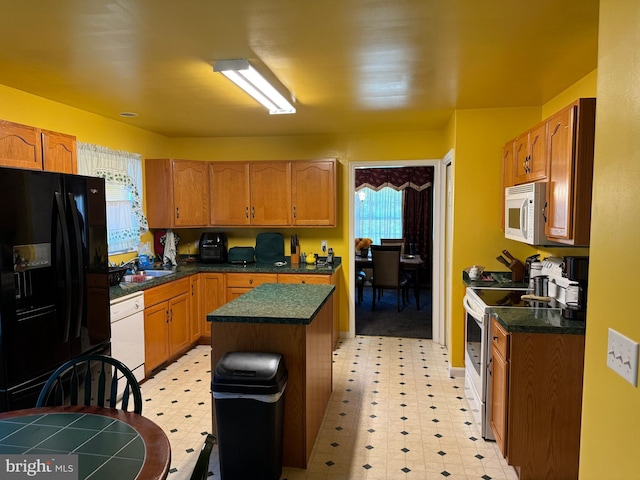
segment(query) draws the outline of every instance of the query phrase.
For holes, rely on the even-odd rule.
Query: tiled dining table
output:
[[[168,474],[171,456],[169,440],[163,430],[150,420],[139,414],[112,409],[96,407],[68,406],[25,409],[0,413],[0,458],[9,455],[34,455],[46,462],[47,458],[64,459],[67,454],[77,454],[77,479],[106,480],[150,480],[165,479]],[[0,461],[0,479],[6,468]],[[67,467],[62,460],[59,468]]]

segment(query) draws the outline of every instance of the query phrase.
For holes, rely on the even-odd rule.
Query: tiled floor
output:
[[[446,348],[427,340],[386,337],[357,337],[342,340],[334,355],[334,391],[307,470],[284,468],[282,478],[289,480],[394,479],[476,479],[517,480],[516,472],[503,459],[496,444],[481,440],[464,395],[464,379],[448,377],[448,358]],[[144,405],[142,413],[163,427],[170,439],[172,448],[172,465],[169,480],[188,479],[207,431],[211,430],[210,407],[210,364],[208,347],[199,346],[142,385]],[[217,446],[213,452],[210,468],[214,478],[219,477]]]

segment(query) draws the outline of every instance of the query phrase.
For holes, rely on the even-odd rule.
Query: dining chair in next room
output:
[[[401,248],[398,244],[393,246],[371,246],[373,268],[372,269],[372,310],[375,310],[376,294],[379,301],[381,290],[390,289],[396,290],[397,298],[397,310],[400,311],[400,300],[402,296],[403,305],[406,305],[408,294],[407,287],[408,283],[406,279],[402,274],[400,263]]]

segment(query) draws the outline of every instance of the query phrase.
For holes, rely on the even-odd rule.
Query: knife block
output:
[[[296,246],[295,251],[292,251],[291,254],[291,264],[299,264],[300,254],[300,246]]]
[[[512,282],[524,282],[524,272],[525,268],[523,263],[517,259],[510,262],[509,268],[512,272]]]

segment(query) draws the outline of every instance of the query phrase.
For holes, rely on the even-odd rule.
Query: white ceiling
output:
[[[597,67],[598,0],[312,0],[43,0],[0,0],[0,83],[172,137],[329,134],[442,129],[455,109],[541,105]],[[246,58],[268,75],[274,74],[296,97],[297,114],[270,116],[266,110],[211,68],[215,59]],[[137,112],[137,118],[120,118],[119,112]]]

